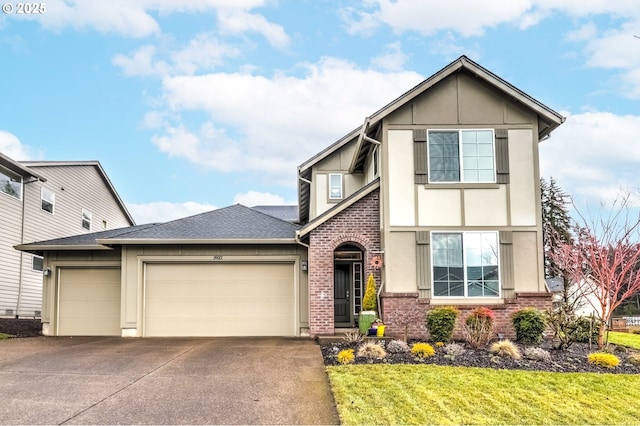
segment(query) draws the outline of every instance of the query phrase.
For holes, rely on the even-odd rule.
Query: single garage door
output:
[[[59,279],[58,336],[81,336],[85,335],[98,336],[121,335],[120,318],[120,268],[99,268],[83,269],[61,268]]]
[[[144,336],[291,336],[295,334],[295,316],[294,263],[240,263],[227,263],[201,264],[146,264],[144,330]]]

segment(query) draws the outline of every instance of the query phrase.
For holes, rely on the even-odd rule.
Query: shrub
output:
[[[541,342],[543,338],[543,333],[546,325],[543,312],[540,311],[534,308],[525,308],[515,312],[512,316],[512,323],[516,332],[516,341],[526,344],[535,344]]]
[[[612,354],[603,352],[595,352],[588,355],[588,362],[594,365],[605,368],[613,368],[619,365],[620,361],[618,357]]]
[[[375,311],[377,307],[376,290],[376,286],[375,279],[372,273],[370,273],[367,280],[365,291],[362,301],[362,306],[364,310]]]
[[[465,320],[465,325],[464,330],[467,342],[475,349],[488,343],[493,333],[493,326],[495,317],[495,313],[491,309],[484,307],[480,307],[472,310]]]
[[[630,364],[634,365],[635,366],[640,366],[640,354],[636,354],[629,356],[628,360]]]
[[[415,356],[422,359],[431,357],[435,354],[435,350],[430,344],[426,343],[415,343],[411,349],[411,353]]]
[[[524,349],[524,357],[531,360],[542,361],[548,362],[551,361],[551,356],[549,352],[544,349],[537,347],[529,347]]]
[[[339,363],[344,365],[352,363],[354,360],[354,350],[352,349],[347,349],[340,351],[337,356],[337,360]]]
[[[407,343],[401,340],[393,340],[387,343],[387,351],[390,353],[394,353],[398,354],[407,353],[411,350],[410,349]]]
[[[513,359],[520,359],[521,357],[520,351],[514,343],[508,340],[502,340],[492,344],[490,351],[492,354]]]
[[[573,332],[575,336],[576,342],[587,343],[596,343],[598,340],[599,329],[601,321],[599,318],[593,317],[577,317],[575,325],[575,329]]]
[[[386,358],[387,354],[383,347],[376,343],[370,342],[366,342],[358,348],[357,357],[361,358],[374,359],[379,359]]]
[[[351,331],[346,333],[342,339],[345,342],[349,344],[354,343],[359,343],[363,341],[364,337],[359,331]]]
[[[438,307],[429,311],[426,316],[426,325],[432,340],[436,342],[446,342],[450,341],[453,334],[458,311],[455,307],[446,306],[444,307]]]
[[[457,356],[462,355],[466,352],[466,350],[463,345],[462,345],[455,343],[450,343],[445,346],[444,346],[443,350],[445,354],[453,357]]]
[[[435,343],[435,346],[438,348],[440,348],[445,346],[445,343],[441,341],[439,341]]]

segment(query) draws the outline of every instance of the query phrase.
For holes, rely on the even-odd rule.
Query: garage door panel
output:
[[[145,291],[145,322],[144,335],[149,336],[289,336],[294,334],[294,281],[293,264],[257,263],[210,264],[147,264]]]
[[[61,269],[59,283],[58,334],[66,336],[95,335],[121,335],[120,320],[120,270],[115,268],[101,268],[99,269]]]

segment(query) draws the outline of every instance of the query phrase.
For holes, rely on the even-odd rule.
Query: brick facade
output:
[[[363,278],[366,279],[370,273],[374,274],[378,286],[381,279],[380,270],[370,267],[371,260],[381,249],[379,202],[379,188],[336,215],[310,232],[308,257],[309,265],[308,275],[309,285],[309,324],[311,336],[326,335],[334,334],[334,250],[344,244],[349,244],[359,247],[363,252]]]
[[[494,331],[503,335],[504,338],[515,339],[515,331],[511,322],[511,314],[525,307],[533,307],[544,310],[552,306],[552,293],[516,293],[516,298],[506,300],[505,304],[487,305],[456,305],[459,311],[453,338],[461,341],[464,337],[462,330],[465,319],[473,309],[479,306],[484,306],[493,310],[496,314]],[[408,326],[408,337],[416,339],[428,339],[428,333],[425,324],[426,313],[435,306],[430,304],[430,300],[418,298],[418,293],[383,293],[381,299],[383,318],[397,310],[408,311],[415,308],[420,313],[416,315],[417,319]],[[396,324],[386,322],[385,335],[392,337],[402,338],[404,333],[404,327]]]

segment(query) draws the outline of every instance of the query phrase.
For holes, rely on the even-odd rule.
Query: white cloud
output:
[[[218,20],[222,33],[237,35],[247,32],[254,32],[263,35],[273,47],[282,49],[287,47],[290,41],[282,26],[268,22],[262,15],[253,14],[237,10],[220,10],[218,13]]]
[[[324,148],[360,124],[366,116],[375,112],[374,107],[385,105],[421,81],[423,77],[417,73],[403,71],[389,72],[361,69],[346,61],[325,57],[319,63],[303,65],[304,74],[301,78],[280,73],[271,78],[241,73],[214,73],[198,76],[179,76],[164,79],[165,100],[170,111],[175,114],[187,114],[191,111],[206,111],[211,118],[198,129],[192,130],[182,123],[166,126],[165,134],[154,136],[153,141],[164,152],[185,158],[199,165],[220,171],[241,171],[250,170],[266,172],[265,178],[291,182],[291,176],[297,165]]]
[[[627,115],[621,116],[606,112],[589,112],[581,114],[569,115],[567,121],[554,132],[551,138],[540,145],[541,165],[542,176],[555,178],[563,189],[583,202],[597,205],[601,200],[614,198],[618,193],[637,192],[640,187],[638,172],[640,168],[640,152],[637,148],[640,136],[640,115]]]
[[[605,0],[487,0],[482,1],[468,0],[431,1],[417,0],[367,0],[362,3],[362,10],[352,7],[344,8],[339,12],[351,33],[371,34],[375,28],[383,25],[391,27],[395,32],[413,31],[425,35],[431,35],[439,31],[452,31],[465,37],[482,35],[487,29],[504,24],[514,25],[521,29],[526,29],[535,25],[545,18],[554,14],[562,13],[574,17],[583,17],[593,15],[606,14],[626,19],[640,18],[640,9],[637,5],[637,0],[619,0],[615,1]]]
[[[34,160],[41,156],[39,154],[29,147],[21,143],[18,137],[7,131],[0,130],[0,152],[14,160],[19,161]]]
[[[408,57],[402,50],[400,42],[392,43],[385,46],[385,53],[377,57],[373,58],[372,63],[381,69],[388,71],[402,71],[406,62]]]
[[[297,203],[293,202],[286,202],[283,197],[279,195],[266,192],[248,191],[249,192],[235,195],[233,203],[237,203],[242,204],[249,207],[259,205],[293,205]]]
[[[453,30],[464,36],[475,36],[480,35],[489,27],[493,27],[501,23],[518,21],[531,6],[531,2],[527,0],[486,0],[481,2],[464,0],[454,0],[434,2],[426,2],[422,0],[377,0],[368,3],[376,7],[372,12],[353,10],[346,14],[348,27],[361,31],[370,32],[375,24],[391,26],[395,32],[413,31],[427,36],[442,30]]]
[[[167,202],[154,202],[143,204],[128,203],[127,207],[134,218],[137,224],[158,223],[174,220],[217,209],[215,205],[192,202],[177,203]]]
[[[120,68],[125,76],[148,76],[157,75],[161,76],[178,75],[192,75],[200,71],[209,71],[223,64],[225,59],[239,56],[241,52],[238,48],[220,41],[211,33],[195,35],[185,47],[167,52],[159,52],[160,49],[152,45],[143,46],[127,55],[123,54],[117,54],[112,59],[112,63]]]
[[[103,33],[117,34],[121,36],[138,38],[161,34],[160,25],[153,15],[165,15],[179,13],[198,13],[209,12],[219,14],[221,23],[225,29],[235,34],[250,31],[262,34],[273,45],[279,47],[287,46],[288,38],[281,26],[269,22],[261,15],[246,13],[248,11],[265,5],[269,0],[114,0],[108,1],[92,0],[48,0],[46,4],[46,13],[37,15],[20,15],[21,19],[37,19],[46,29],[61,30],[69,27],[79,30],[91,29]]]

